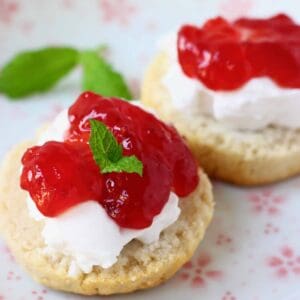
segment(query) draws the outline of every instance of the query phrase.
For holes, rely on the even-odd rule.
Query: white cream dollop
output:
[[[46,217],[40,213],[31,197],[27,195],[27,206],[31,217],[38,221],[44,221],[44,227],[42,231],[42,236],[47,247],[43,250],[49,255],[54,257],[63,255],[70,257],[72,261],[69,271],[69,276],[77,276],[81,271],[85,273],[91,272],[93,266],[100,266],[104,268],[109,268],[116,262],[118,257],[124,246],[134,239],[137,239],[144,243],[151,243],[157,241],[162,231],[177,220],[180,213],[180,209],[178,205],[179,199],[175,193],[171,192],[168,200],[160,213],[154,217],[152,225],[144,229],[137,230],[122,228],[109,217],[101,205],[95,201],[89,201],[76,205],[57,217],[51,218]],[[63,141],[63,136],[69,126],[67,110],[63,110],[56,118],[39,138],[38,145],[41,145],[50,140]]]
[[[266,127],[270,125],[295,129],[300,127],[300,89],[294,88],[282,88],[266,77],[252,79],[242,87],[236,90],[227,92],[210,90],[198,80],[190,78],[184,74],[177,58],[176,35],[172,34],[165,39],[161,44],[162,50],[166,52],[168,56],[170,66],[163,78],[162,82],[170,94],[173,106],[178,110],[182,111],[190,117],[195,117],[200,114],[210,116],[216,120],[221,122],[226,126],[234,129],[249,130],[258,130]]]

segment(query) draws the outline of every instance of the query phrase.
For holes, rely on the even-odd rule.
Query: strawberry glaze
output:
[[[70,128],[63,143],[50,141],[39,147],[34,147],[27,150],[22,159],[24,167],[21,178],[21,187],[29,192],[31,197],[40,211],[46,216],[55,217],[69,208],[79,203],[90,200],[95,200],[103,206],[109,216],[122,227],[140,229],[150,226],[154,217],[159,214],[167,201],[171,190],[181,197],[187,196],[194,190],[199,182],[196,163],[187,147],[174,128],[163,123],[152,115],[125,101],[113,98],[106,98],[89,92],[82,94],[70,108],[69,113]],[[123,155],[135,155],[143,162],[144,168],[142,177],[135,173],[111,173],[101,174],[101,170],[94,161],[88,142],[90,135],[89,119],[96,119],[106,124],[123,148]]]
[[[265,76],[271,79],[278,85],[284,88],[300,88],[300,27],[290,18],[282,13],[271,18],[265,19],[252,19],[242,18],[231,23],[220,17],[208,20],[201,28],[190,25],[186,25],[181,28],[178,34],[177,46],[179,62],[184,73],[189,77],[197,79],[202,82],[205,86],[213,90],[233,90],[239,88],[253,78],[261,77]]]

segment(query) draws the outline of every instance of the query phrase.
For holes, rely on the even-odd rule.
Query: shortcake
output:
[[[161,42],[160,51],[150,66],[146,73],[142,89],[142,100],[144,104],[155,109],[162,119],[172,123],[186,139],[201,165],[210,176],[241,185],[253,185],[270,183],[300,173],[300,51],[300,26],[287,16],[280,14],[273,17],[262,19],[241,18],[233,22],[217,17],[206,21],[203,26],[187,25],[181,26],[176,34],[171,34]]]
[[[120,99],[103,97],[90,92],[84,92],[69,109],[61,112],[57,117],[39,136],[35,141],[24,143],[14,148],[5,158],[0,175],[0,228],[15,257],[38,282],[55,289],[87,295],[125,293],[158,285],[168,279],[191,257],[202,238],[212,217],[214,204],[210,182],[195,160],[184,141],[173,127],[164,123],[152,114],[135,105]]]

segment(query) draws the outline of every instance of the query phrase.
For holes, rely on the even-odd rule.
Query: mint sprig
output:
[[[12,98],[18,98],[30,95],[35,92],[40,92],[49,90],[52,87],[75,67],[78,62],[78,51],[71,48],[60,47],[56,48],[47,48],[39,50],[23,52],[17,55],[7,64],[4,67],[0,72],[0,92]]]
[[[107,96],[114,96],[127,99],[131,99],[131,95],[129,90],[122,75],[114,70],[109,63],[107,63],[103,57],[95,51],[80,51],[76,49],[68,47],[51,47],[37,50],[21,52],[6,64],[0,71],[0,93],[5,95],[14,100],[40,92],[44,92],[49,90],[78,65],[82,66],[83,73],[82,82],[83,91],[88,90]]]
[[[93,154],[94,159],[99,167],[100,167],[101,173],[122,172],[132,173],[136,173],[142,176],[143,172],[143,164],[135,155],[129,156],[122,156],[122,146],[118,144],[117,140],[106,126],[102,122],[95,120],[90,120],[91,132],[89,143],[91,149]]]
[[[130,92],[121,75],[113,69],[111,65],[105,61],[103,57],[99,56],[97,52],[93,51],[83,51],[80,56],[80,61],[82,65],[83,69],[83,77],[82,82],[83,90],[93,91],[100,94],[104,96],[112,96],[121,97],[127,99],[131,99],[132,97]]]

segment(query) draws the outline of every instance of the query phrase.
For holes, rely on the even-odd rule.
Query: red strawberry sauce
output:
[[[284,88],[300,88],[300,27],[290,18],[282,13],[273,17],[266,19],[254,19],[242,18],[233,22],[229,22],[220,17],[208,20],[202,27],[198,27],[186,25],[181,28],[178,34],[177,46],[179,62],[184,73],[189,77],[197,79],[210,89],[215,90],[233,90],[239,88],[253,78],[262,77],[268,77],[273,80],[276,84]]]
[[[55,217],[74,205],[90,200],[98,201],[114,221],[122,227],[140,229],[150,226],[155,215],[159,214],[167,201],[171,190],[181,197],[189,195],[196,187],[199,181],[196,162],[185,144],[174,128],[165,124],[149,113],[123,100],[112,98],[105,98],[90,92],[84,92],[69,109],[70,128],[64,142],[50,141],[41,146],[33,147],[27,150],[22,159],[23,169],[21,177],[21,187],[29,192],[31,197],[42,214],[48,217]],[[144,168],[142,177],[135,173],[110,173],[102,174],[100,169],[94,160],[88,142],[90,135],[89,119],[96,119],[106,124],[123,148],[123,155],[135,155],[143,162]]]

